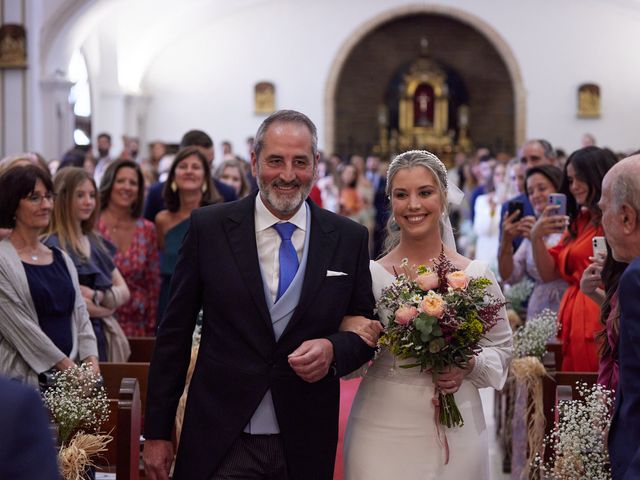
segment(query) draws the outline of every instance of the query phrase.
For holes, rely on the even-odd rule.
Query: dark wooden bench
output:
[[[552,353],[554,357],[554,362],[557,370],[561,370],[562,362],[562,342],[556,338],[551,338],[553,339],[548,340],[546,346],[546,351]]]
[[[149,363],[145,362],[125,362],[121,363],[109,362],[100,362],[100,370],[103,377],[106,391],[109,398],[118,398],[121,382],[123,378],[133,378],[137,380],[139,386],[141,402],[141,412],[144,417],[148,381]]]
[[[131,350],[131,354],[128,361],[131,362],[150,362],[155,346],[155,337],[129,337],[128,339]]]
[[[109,408],[110,412],[109,419],[103,427],[104,431],[109,432],[113,436],[113,440],[108,446],[107,452],[96,459],[96,463],[98,471],[115,472],[117,480],[138,480],[140,476],[140,445],[141,423],[142,419],[140,391],[137,379],[133,378],[122,378],[120,386],[118,396],[109,400]]]

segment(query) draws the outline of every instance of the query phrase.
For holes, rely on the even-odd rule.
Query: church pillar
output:
[[[53,158],[61,158],[62,155],[73,146],[74,115],[73,110],[73,106],[69,102],[70,89],[73,85],[73,83],[61,75],[48,78],[41,81],[42,105],[41,115],[46,132],[43,139],[43,152],[48,159]]]
[[[127,135],[138,138],[140,151],[140,155],[139,159],[146,157],[147,153],[146,146],[149,140],[147,137],[146,126],[147,122],[148,108],[150,101],[150,97],[142,94],[126,94],[125,98],[124,119],[125,131]]]
[[[0,70],[0,158],[9,154],[22,152],[28,149],[27,127],[28,123],[27,108],[27,68],[5,68]],[[0,25],[9,24],[25,25],[25,15],[26,0],[0,0]],[[29,31],[27,31],[27,44],[29,41]],[[27,59],[28,63],[33,59]]]

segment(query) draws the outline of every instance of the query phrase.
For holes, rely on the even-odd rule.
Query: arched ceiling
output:
[[[172,42],[184,35],[202,28],[215,28],[215,24],[230,16],[242,14],[243,10],[268,2],[276,3],[280,0],[177,0],[62,0],[59,6],[48,18],[42,30],[41,43],[41,64],[44,75],[65,75],[73,51],[84,46],[92,39],[97,39],[101,46],[116,50],[109,57],[117,61],[118,79],[121,88],[128,91],[138,91],[148,65]],[[206,55],[206,49],[218,46],[203,46],[202,55]]]

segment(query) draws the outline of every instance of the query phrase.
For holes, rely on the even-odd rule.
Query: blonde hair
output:
[[[58,171],[54,179],[54,191],[56,195],[56,200],[54,204],[53,217],[48,234],[56,234],[61,248],[66,251],[70,251],[82,259],[87,259],[81,248],[81,240],[83,235],[88,235],[91,244],[96,244],[100,247],[104,246],[102,240],[95,232],[95,227],[100,211],[100,205],[98,191],[93,177],[82,168],[78,167],[67,167]],[[90,181],[95,191],[95,197],[96,205],[90,217],[86,220],[80,221],[80,230],[73,216],[74,206],[74,194],[78,187],[86,180]]]
[[[390,200],[395,176],[400,170],[417,167],[424,167],[431,173],[434,179],[442,200],[442,214],[439,220],[439,224],[441,235],[444,230],[443,218],[448,215],[448,209],[447,192],[448,184],[447,171],[445,166],[436,155],[425,150],[411,150],[398,155],[394,159],[389,166],[387,173],[387,178],[386,193]],[[392,214],[387,223],[387,235],[384,244],[384,253],[387,253],[398,245],[400,240],[400,230]]]

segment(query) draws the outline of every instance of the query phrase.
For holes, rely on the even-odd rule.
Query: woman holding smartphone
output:
[[[527,310],[527,320],[533,318],[546,308],[558,311],[561,299],[568,284],[561,278],[557,278],[549,282],[544,282],[537,270],[533,255],[532,246],[529,238],[532,227],[547,205],[549,194],[557,193],[561,187],[564,173],[558,167],[549,165],[530,168],[526,173],[525,192],[537,216],[530,216],[522,217],[523,205],[521,201],[516,207],[520,211],[512,211],[511,204],[508,212],[503,221],[503,227],[498,258],[500,276],[507,283],[512,285],[521,281],[526,275],[535,281],[535,285],[529,299]],[[561,233],[556,233],[545,237],[544,242],[548,249],[554,246],[561,240]],[[519,236],[525,237],[514,254],[513,239]]]
[[[596,147],[586,147],[572,153],[565,164],[563,184],[560,191],[566,196],[566,215],[556,202],[545,207],[543,213],[533,226],[530,235],[534,259],[542,281],[549,282],[559,278],[564,279],[569,285],[562,298],[558,314],[559,337],[562,342],[562,371],[588,371],[595,372],[599,369],[595,333],[601,329],[599,322],[600,306],[580,291],[580,283],[584,270],[589,266],[592,253],[592,237],[604,235],[601,223],[602,213],[597,204],[600,199],[602,179],[608,170],[617,162],[612,152]],[[545,236],[562,232],[562,238],[556,246],[548,248],[544,241]]]

